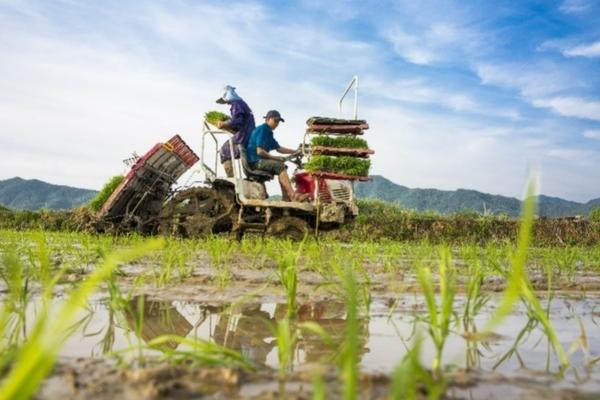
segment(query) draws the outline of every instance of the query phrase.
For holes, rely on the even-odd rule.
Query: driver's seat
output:
[[[249,162],[248,162],[246,149],[240,146],[240,158],[242,165],[243,170],[248,180],[256,182],[265,182],[273,179],[273,175],[270,173],[265,171],[254,169],[251,167]]]

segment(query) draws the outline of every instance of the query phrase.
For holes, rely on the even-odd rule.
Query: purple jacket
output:
[[[255,127],[254,115],[248,105],[242,100],[233,100],[230,109],[231,118],[229,122],[230,127],[236,132],[232,139],[234,143],[246,147],[248,143],[251,134]],[[220,155],[221,163],[231,158],[229,146],[229,141],[227,141],[220,150]],[[238,159],[240,154],[238,146],[234,146],[234,157]]]

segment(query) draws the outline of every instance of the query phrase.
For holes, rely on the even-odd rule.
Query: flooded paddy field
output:
[[[600,247],[531,248],[519,274],[518,247],[511,244],[450,246],[388,242],[384,243],[294,242],[270,239],[253,239],[236,242],[222,236],[191,241],[169,239],[150,243],[144,238],[4,231],[1,239],[2,265],[2,384],[10,386],[32,341],[39,351],[56,355],[34,396],[41,399],[76,398],[122,399],[139,398],[319,398],[592,399],[600,396]],[[122,253],[141,247],[142,252]]]

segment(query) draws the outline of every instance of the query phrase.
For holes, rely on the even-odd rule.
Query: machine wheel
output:
[[[167,235],[175,235],[187,237],[201,236],[230,230],[232,226],[235,207],[234,197],[227,191],[219,191],[208,188],[191,188],[175,195],[160,212],[159,219],[159,233]]]
[[[310,232],[308,222],[300,218],[287,216],[278,218],[269,224],[266,230],[266,234],[272,236],[292,239],[293,240],[302,240]]]

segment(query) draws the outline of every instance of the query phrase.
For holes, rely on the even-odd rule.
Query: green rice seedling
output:
[[[388,273],[393,272],[398,269],[401,253],[402,255],[403,245],[400,243],[395,242],[391,242],[382,245],[383,253],[382,262],[382,266],[383,272]]]
[[[240,251],[245,255],[249,257],[251,261],[250,264],[250,269],[262,269],[264,266],[266,260],[263,243],[262,241],[258,241],[244,236],[240,243]]]
[[[287,240],[282,242],[280,249],[277,255],[278,272],[277,274],[281,283],[286,290],[287,304],[287,315],[290,318],[295,316],[297,307],[296,302],[298,278],[297,277],[298,264],[300,256],[302,252],[304,241],[300,244],[297,250],[294,250],[293,242]]]
[[[574,276],[576,271],[578,259],[579,259],[577,249],[573,247],[567,247],[563,248],[560,248],[553,251],[554,262],[558,269],[561,275],[566,276],[570,281]]]
[[[278,351],[279,371],[279,379],[283,381],[288,371],[291,371],[294,359],[294,350],[297,340],[297,331],[291,323],[289,318],[285,317],[276,324],[275,329],[275,337]]]
[[[367,141],[361,138],[353,136],[337,136],[337,137],[322,135],[316,135],[311,140],[311,146],[318,146],[340,148],[348,148],[367,149],[368,147]]]
[[[102,188],[96,197],[90,201],[89,206],[93,211],[99,211],[117,187],[123,182],[124,176],[122,175],[118,175],[112,177]]]
[[[466,296],[466,300],[463,312],[463,321],[465,332],[468,332],[467,326],[471,325],[470,323],[479,313],[489,300],[489,296],[481,291],[481,287],[484,277],[484,273],[480,266],[476,247],[472,246],[464,251],[469,263],[466,272],[466,280],[465,284],[466,288],[465,294]]]
[[[357,284],[351,266],[346,266],[344,280],[346,315],[345,338],[342,347],[340,360],[341,376],[344,388],[343,391],[343,396],[345,400],[356,399],[358,391],[358,367],[359,357],[358,352],[359,348],[359,334]]]
[[[28,258],[31,270],[37,281],[38,281],[42,288],[46,287],[50,282],[52,277],[51,257],[51,252],[48,246],[47,239],[41,231],[34,233],[33,239],[36,245],[34,249],[28,249]]]
[[[370,168],[370,159],[364,159],[348,156],[328,156],[316,155],[311,157],[305,166],[306,170],[310,172],[329,172],[338,173],[355,176],[367,176]]]
[[[145,364],[143,348],[142,341],[142,332],[144,324],[144,315],[145,299],[143,295],[137,297],[136,305],[136,309],[134,321],[134,329],[137,339],[138,347],[137,345],[138,353],[138,361],[141,366]]]
[[[27,335],[27,307],[31,300],[32,296],[30,284],[31,280],[31,269],[26,266],[22,261],[17,252],[18,248],[14,246],[7,246],[2,249],[0,276],[6,287],[6,294],[3,299],[2,308],[2,327],[4,331],[2,336],[3,346],[3,350],[20,343],[21,339],[25,339]]]
[[[164,250],[161,252],[160,261],[157,270],[155,267],[155,282],[157,286],[161,287],[167,284],[173,280],[173,275],[176,269],[177,275],[177,280],[180,281],[191,275],[191,270],[186,265],[190,254],[181,241],[174,239],[168,240]]]
[[[175,335],[163,335],[150,340],[147,344],[147,348],[152,349],[160,348],[163,354],[158,361],[166,361],[172,364],[187,364],[191,363],[191,367],[227,367],[251,371],[255,370],[254,364],[240,353],[232,349],[204,340],[197,338],[186,338]],[[177,347],[174,350],[165,344],[178,343]]]
[[[232,278],[232,274],[230,270],[229,265],[232,256],[236,249],[234,243],[224,238],[216,236],[207,239],[208,250],[211,257],[212,263],[216,270],[215,279],[220,288],[224,288],[231,279]]]
[[[227,121],[230,117],[226,114],[223,113],[219,111],[210,111],[205,113],[204,118],[207,122],[211,124],[216,126],[219,122]]]
[[[323,377],[323,373],[322,368],[319,364],[314,371],[313,384],[313,397],[312,395],[313,400],[324,400],[327,398],[326,393],[325,383]]]
[[[487,243],[483,251],[483,263],[482,267],[486,274],[491,274],[495,273],[503,277],[507,277],[509,269],[502,260],[506,260],[506,250],[504,246],[493,243]]]
[[[435,352],[432,369],[437,376],[441,376],[442,356],[443,349],[447,338],[450,332],[450,326],[453,314],[453,304],[456,290],[455,283],[455,272],[450,259],[450,250],[446,246],[440,249],[439,273],[440,289],[440,304],[436,304],[434,281],[430,269],[425,266],[418,266],[417,271],[417,278],[420,284],[426,303],[428,313],[425,320],[428,324],[428,332],[434,344]]]
[[[519,347],[522,343],[526,341],[529,336],[535,329],[539,324],[535,317],[530,316],[527,322],[524,327],[520,330],[512,344],[508,350],[504,354],[499,357],[497,362],[492,366],[492,370],[495,370],[508,360],[515,356],[521,368],[526,368],[525,364],[519,352]]]
[[[306,258],[305,262],[305,266],[307,270],[311,270],[318,273],[323,276],[327,275],[326,274],[326,266],[325,257],[324,253],[326,252],[327,244],[322,242],[320,243],[316,241],[307,241],[304,248],[304,253]]]
[[[13,367],[0,385],[0,400],[17,399],[26,399],[31,397],[54,364],[60,349],[67,338],[63,328],[70,326],[74,318],[100,284],[108,278],[119,262],[126,262],[145,255],[152,251],[157,250],[163,244],[159,241],[149,241],[146,245],[116,252],[107,257],[103,265],[95,271],[85,280],[71,292],[64,303],[55,313],[46,308],[42,308],[27,340],[18,351]],[[43,291],[43,296],[51,297],[53,288],[49,287]]]
[[[530,180],[527,187],[527,195],[523,205],[522,218],[517,247],[511,261],[511,269],[508,276],[507,286],[495,311],[484,330],[485,332],[489,332],[511,313],[519,299],[530,309],[533,315],[542,326],[549,340],[552,344],[564,369],[568,366],[569,360],[561,344],[549,319],[533,291],[525,270],[527,259],[536,205],[535,188],[534,180]]]
[[[388,398],[392,400],[402,399],[411,400],[421,399],[419,387],[424,387],[427,393],[427,398],[431,400],[437,400],[442,396],[446,388],[446,384],[444,380],[434,379],[426,368],[421,364],[420,357],[422,345],[422,339],[418,334],[412,345],[400,362],[393,370],[391,378],[390,390]]]

